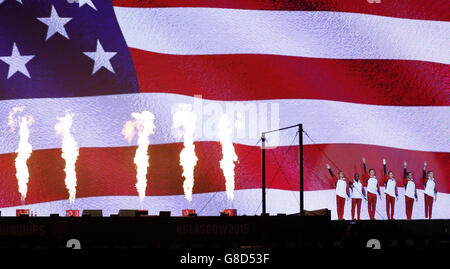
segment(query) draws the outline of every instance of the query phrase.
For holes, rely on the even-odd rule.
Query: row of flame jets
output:
[[[122,131],[123,136],[130,144],[136,136],[137,140],[137,147],[134,159],[134,163],[136,167],[136,188],[140,199],[145,198],[145,192],[147,185],[147,172],[149,165],[149,155],[148,150],[151,135],[155,133],[155,115],[149,111],[131,112],[131,119],[125,122]],[[184,146],[179,155],[180,164],[183,169],[182,175],[184,179],[183,186],[185,197],[188,201],[192,201],[192,192],[194,185],[194,169],[198,160],[195,152],[194,133],[196,122],[196,114],[187,106],[180,106],[173,114],[173,128],[177,129],[182,136]],[[19,141],[15,163],[16,175],[18,182],[18,190],[21,195],[21,199],[25,200],[27,193],[27,186],[29,179],[29,173],[27,162],[32,153],[32,146],[29,141],[31,127],[33,123],[33,116],[25,114],[25,107],[15,107],[9,112],[8,124],[12,133],[18,129]],[[79,154],[79,148],[71,132],[74,115],[67,111],[64,117],[58,117],[54,128],[56,135],[62,139],[61,155],[65,162],[65,182],[71,204],[75,201],[77,184],[76,165]],[[222,147],[222,157],[220,164],[225,180],[227,196],[231,201],[234,197],[234,172],[235,164],[238,160],[231,138],[232,132],[232,127],[228,117],[225,113],[218,122],[217,134]]]

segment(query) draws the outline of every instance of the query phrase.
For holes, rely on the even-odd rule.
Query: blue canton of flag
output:
[[[0,100],[29,98],[73,97],[127,93],[134,93],[139,92],[138,82],[134,66],[127,46],[115,16],[111,0],[0,0]]]

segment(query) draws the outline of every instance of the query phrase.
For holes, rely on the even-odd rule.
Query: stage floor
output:
[[[140,217],[0,217],[0,248],[65,248],[69,239],[76,239],[84,249],[89,248],[167,248],[172,249],[195,248],[292,248],[365,248],[369,239],[378,239],[382,248],[450,248],[450,220],[416,220],[410,221],[400,220],[388,221],[384,220],[340,221],[331,221],[326,217],[274,216],[202,217],[174,217],[142,216]]]

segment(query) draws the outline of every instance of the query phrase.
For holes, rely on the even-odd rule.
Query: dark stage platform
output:
[[[175,217],[142,216],[138,217],[0,217],[0,248],[65,248],[69,239],[79,240],[82,249],[93,248],[170,248],[174,249],[195,248],[257,248],[261,247],[278,248],[299,248],[303,247],[320,248],[365,248],[369,239],[379,239],[382,248],[450,248],[450,220],[381,221],[330,221],[328,217],[273,216],[203,217]]]

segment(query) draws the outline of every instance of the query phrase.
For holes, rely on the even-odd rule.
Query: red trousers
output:
[[[351,210],[352,220],[356,219],[355,218],[355,210],[357,207],[357,219],[360,220],[360,216],[361,206],[362,199],[358,198],[352,198],[352,205]]]
[[[368,205],[368,211],[370,219],[373,220],[375,219],[376,206],[377,200],[377,195],[372,193],[368,193],[367,195]]]
[[[395,202],[395,197],[389,196],[391,195],[386,194],[386,208],[387,218],[389,219],[393,219],[394,214]]]
[[[341,197],[337,195],[336,196],[337,212],[338,218],[339,220],[343,220],[344,208],[345,202],[345,198]]]
[[[431,219],[432,217],[432,210],[433,202],[434,198],[426,194],[424,194],[425,208],[425,218],[427,218]]]
[[[412,216],[413,207],[414,203],[414,199],[409,197],[405,196],[405,200],[406,216],[408,220],[410,220]]]

